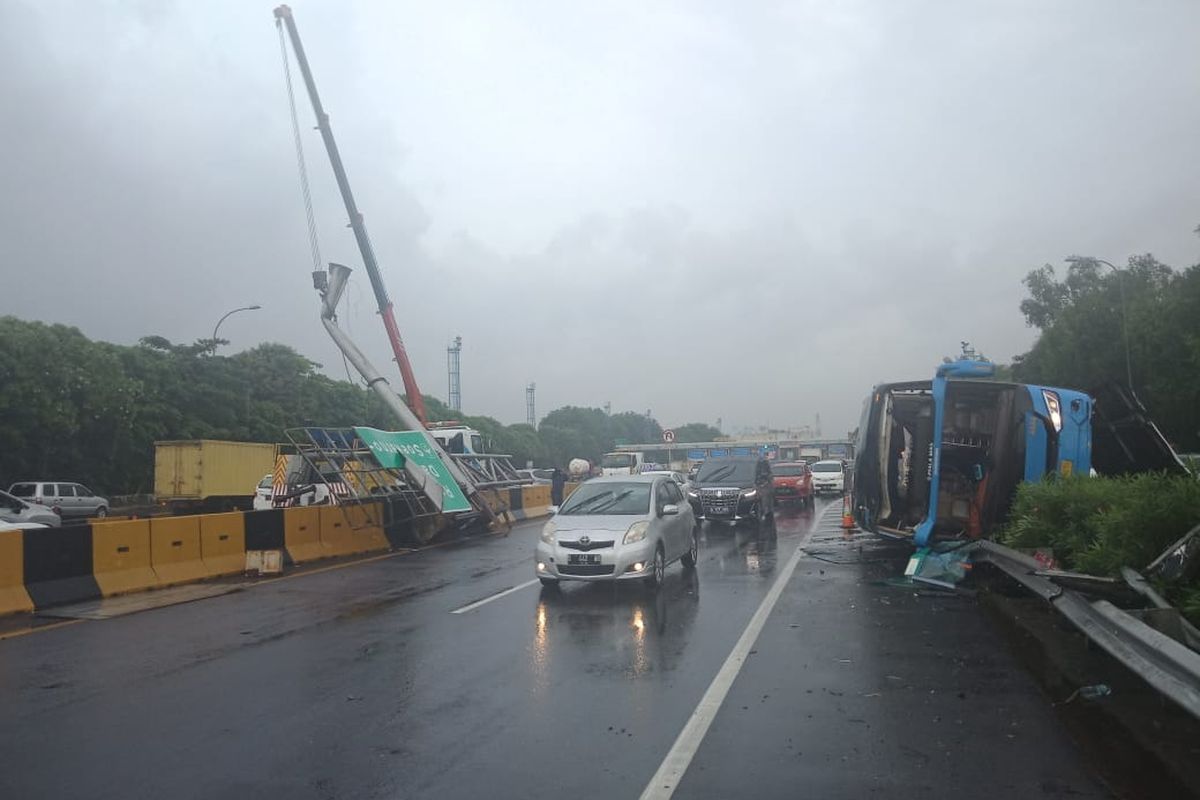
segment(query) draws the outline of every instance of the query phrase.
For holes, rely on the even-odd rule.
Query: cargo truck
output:
[[[155,501],[177,513],[189,513],[251,509],[256,488],[264,475],[273,472],[277,448],[276,444],[207,440],[178,440],[155,442]]]

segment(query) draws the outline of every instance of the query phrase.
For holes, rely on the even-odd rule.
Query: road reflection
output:
[[[760,526],[736,525],[725,523],[706,522],[702,528],[701,541],[702,547],[710,554],[722,576],[746,575],[754,577],[767,578],[773,574],[777,563],[778,540],[777,525],[774,520],[768,520]]]
[[[530,657],[536,692],[546,691],[552,674],[568,663],[589,677],[609,675],[637,679],[654,672],[666,672],[682,665],[698,614],[701,584],[707,578],[738,578],[756,581],[772,579],[777,569],[780,531],[803,532],[813,519],[810,511],[790,511],[760,525],[703,524],[699,534],[699,568],[690,571],[673,564],[660,591],[651,591],[639,582],[564,582],[557,588],[542,588],[533,616],[534,634]]]
[[[596,583],[564,583],[559,589],[547,588],[542,590],[534,615],[535,630],[532,658],[537,690],[542,689],[555,650],[567,649],[577,658],[581,653],[591,656],[585,670],[589,674],[619,673],[635,678],[656,670],[671,670],[684,652],[679,643],[686,640],[698,612],[700,581],[695,570],[682,570],[672,567],[660,591],[650,591],[638,582]]]
[[[777,507],[773,521],[778,534],[783,536],[798,535],[808,530],[815,516],[814,509],[802,509],[792,506]]]

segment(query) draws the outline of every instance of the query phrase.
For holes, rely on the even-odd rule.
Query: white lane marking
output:
[[[504,590],[485,598],[451,611],[454,614],[463,614],[471,611],[493,601],[531,586],[539,583],[539,579],[536,578],[531,580]]]
[[[804,553],[802,547],[820,525],[832,505],[821,512],[806,536],[798,542],[796,549],[748,624],[746,628],[708,688],[658,769],[640,796],[641,800],[667,800],[672,797],[688,768],[726,696],[772,611]]]

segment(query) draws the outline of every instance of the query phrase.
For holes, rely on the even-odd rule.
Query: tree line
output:
[[[319,365],[284,344],[267,343],[227,357],[211,355],[219,341],[201,340],[184,346],[153,335],[130,347],[92,340],[73,327],[25,321],[9,316],[0,321],[0,484],[33,477],[78,480],[112,494],[150,492],[153,485],[153,441],[200,438],[268,442],[285,441],[284,430],[297,426],[395,428],[391,414],[375,395],[361,385],[324,376]],[[1126,381],[1126,344],[1133,388],[1170,441],[1181,451],[1200,452],[1200,263],[1178,272],[1148,255],[1131,256],[1117,271],[1090,259],[1072,259],[1063,273],[1048,264],[1029,272],[1023,281],[1028,293],[1019,310],[1039,334],[1032,348],[1012,361],[1013,380],[1091,390],[1108,381]],[[549,412],[536,427],[525,424],[506,425],[490,417],[455,414],[437,398],[425,397],[431,420],[458,419],[483,433],[491,451],[511,454],[518,465],[563,466],[575,456],[594,461],[620,443],[660,442],[663,427],[650,416],[633,412],[609,414],[600,409],[569,406]],[[710,425],[691,423],[674,429],[679,444],[717,439],[721,433]]]
[[[285,429],[305,426],[336,427],[363,425],[387,429],[396,427],[393,416],[375,394],[359,384],[324,376],[319,365],[284,344],[266,343],[230,356],[215,356],[212,340],[177,345],[160,336],[147,336],[131,347],[91,340],[74,327],[0,317],[0,482],[4,486],[21,479],[46,478],[80,481],[101,492],[125,495],[153,490],[153,442],[162,440],[199,439],[269,442],[286,442]],[[617,444],[657,441],[663,429],[655,419],[631,412],[608,415],[600,409],[566,407],[550,412],[536,429],[526,424],[506,425],[490,417],[456,414],[437,398],[424,397],[431,421],[458,420],[482,432],[492,452],[509,453],[518,465],[563,466],[574,456],[594,461]],[[680,441],[711,439],[719,432],[709,426],[694,424],[679,429]]]
[[[1200,263],[1178,272],[1148,254],[1132,256],[1117,270],[1092,259],[1071,259],[1062,274],[1049,264],[1030,271],[1024,280],[1028,295],[1020,307],[1028,324],[1040,332],[1031,350],[1015,358],[1011,368],[1016,381],[1061,386],[1089,391],[1111,381],[1127,384],[1126,346],[1133,389],[1169,441],[1181,452],[1200,452]]]

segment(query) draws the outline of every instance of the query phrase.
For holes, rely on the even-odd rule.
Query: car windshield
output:
[[[813,472],[828,473],[838,473],[842,472],[842,466],[840,463],[828,462],[822,462],[813,465],[812,468]]]
[[[584,484],[574,492],[562,507],[559,513],[565,515],[642,515],[649,513],[651,483],[619,483],[605,482]]]
[[[35,484],[29,483],[25,483],[23,484],[17,484],[11,487],[11,494],[20,497],[29,497],[34,496]]]
[[[632,454],[608,454],[603,457],[601,464],[602,468],[624,468],[632,466],[634,462],[634,458]]]
[[[258,487],[264,489],[273,487],[273,476],[268,475],[261,480]]]
[[[772,471],[774,476],[779,477],[796,477],[804,475],[804,467],[797,465],[783,465],[773,467]]]
[[[755,475],[756,463],[752,461],[730,461],[728,462],[715,462],[709,463],[702,467],[697,477],[697,482],[732,482],[753,481]]]

